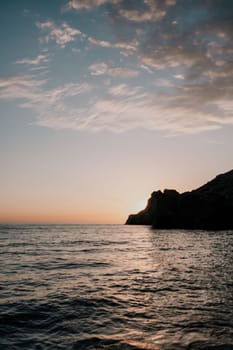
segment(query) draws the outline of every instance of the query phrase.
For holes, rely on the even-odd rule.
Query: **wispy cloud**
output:
[[[201,111],[196,108],[195,101],[190,101],[189,105],[179,105],[176,100],[177,96],[170,97],[163,95],[155,96],[142,91],[141,88],[135,88],[133,93],[131,87],[124,85],[120,85],[109,89],[109,94],[104,98],[99,99],[88,108],[84,110],[83,109],[69,110],[69,113],[60,113],[56,115],[46,115],[38,121],[39,124],[48,127],[61,129],[66,128],[81,130],[89,130],[96,131],[105,129],[117,132],[121,132],[137,128],[141,128],[153,130],[162,130],[169,134],[189,133],[191,134],[203,131],[217,129],[228,122],[233,123],[233,118],[225,118],[218,115],[213,116],[213,114],[206,111]],[[185,98],[184,94],[180,94],[180,99]]]
[[[92,10],[100,6],[107,4],[115,5],[123,3],[123,8],[120,8],[118,15],[126,18],[132,21],[139,22],[155,20],[160,19],[164,16],[166,12],[164,9],[169,6],[173,6],[176,4],[176,0],[166,0],[162,1],[156,0],[143,0],[146,7],[146,11],[142,11],[128,8],[131,7],[131,3],[126,1],[120,0],[69,0],[63,9],[70,10],[74,10],[78,11],[83,10]],[[132,2],[133,6],[137,5],[137,2]],[[126,4],[126,9],[125,7]]]
[[[106,63],[102,62],[103,63],[98,63],[92,64],[89,68],[90,71],[92,75],[97,76],[101,75],[105,75],[113,77],[117,77],[130,78],[137,76],[139,73],[138,71],[131,69],[123,67],[109,67]]]
[[[144,0],[144,5],[145,3],[146,8],[144,11],[133,8],[122,8],[120,9],[118,14],[129,21],[138,22],[155,21],[160,20],[166,15],[166,11],[164,6],[161,6],[160,2],[159,1],[151,0]]]
[[[117,4],[121,2],[123,0],[71,0],[65,5],[65,9],[72,10],[90,10],[100,6],[108,3],[111,4]]]
[[[48,56],[44,55],[39,55],[33,59],[26,58],[19,60],[18,60],[14,63],[18,64],[29,65],[36,66],[42,63],[46,63],[50,60],[48,60]]]
[[[90,10],[109,3],[109,12],[104,12],[112,26],[113,36],[106,35],[103,40],[95,38],[95,34],[86,34],[64,22],[59,26],[52,21],[38,22],[37,25],[44,34],[44,42],[54,41],[61,47],[81,36],[83,40],[83,47],[88,47],[89,52],[93,49],[94,55],[84,66],[87,80],[92,78],[93,87],[86,83],[76,84],[70,83],[52,88],[47,88],[47,81],[40,76],[17,76],[0,80],[0,98],[9,99],[19,99],[19,105],[24,108],[31,108],[38,113],[38,124],[54,128],[70,128],[80,130],[98,130],[105,129],[119,131],[141,128],[153,130],[163,130],[169,133],[192,133],[219,128],[228,124],[233,124],[233,71],[232,54],[233,50],[232,35],[233,26],[232,22],[233,6],[226,1],[209,1],[204,6],[202,0],[196,0],[190,7],[186,1],[164,0],[145,0],[140,2],[113,0],[73,0],[66,3],[70,10]],[[45,54],[32,59],[26,58],[16,63],[28,65],[32,69],[40,69],[40,64],[47,62]],[[110,54],[115,50],[110,50],[107,54],[105,49],[119,49],[126,57]],[[126,85],[124,78],[134,78],[130,86],[130,79]],[[74,108],[70,100],[78,100]],[[96,57],[95,53],[101,51],[103,55]],[[97,85],[101,81],[106,81],[102,86]],[[99,76],[109,79],[93,79]],[[123,83],[112,86],[116,81]],[[91,95],[90,88],[96,89]],[[82,93],[82,99],[78,99]]]
[[[42,38],[42,42],[43,41],[47,43],[51,40],[54,40],[60,47],[65,48],[66,44],[70,42],[75,41],[76,37],[82,34],[78,29],[71,27],[68,23],[64,22],[59,26],[57,25],[52,21],[48,21],[44,22],[37,22],[36,24],[38,28],[47,33],[45,37]]]
[[[46,79],[42,79],[38,80],[34,79],[34,77],[29,75],[16,75],[18,76],[13,76],[4,78],[0,78],[0,98],[5,99],[26,99],[31,100],[41,91],[41,87],[45,85],[47,81]]]
[[[136,128],[141,128],[153,130],[164,130],[167,134],[188,133],[193,133],[220,128],[224,125],[233,124],[233,103],[231,97],[226,95],[224,85],[218,88],[199,85],[184,85],[174,90],[172,94],[164,93],[156,93],[149,92],[139,86],[132,87],[126,84],[121,84],[105,88],[105,95],[96,95],[94,99],[89,96],[89,103],[82,104],[80,99],[79,105],[72,107],[69,102],[70,98],[75,97],[75,99],[80,95],[87,97],[93,87],[86,83],[79,84],[71,83],[50,89],[46,88],[46,80],[39,80],[32,76],[17,76],[0,79],[0,98],[13,100],[18,99],[18,105],[22,108],[30,108],[38,114],[37,125],[61,129],[69,128],[80,130],[90,130],[95,131],[105,129],[120,132]]]
[[[40,79],[32,75],[20,75],[0,79],[0,99],[13,100],[18,100],[18,106],[25,108],[29,108],[37,112],[39,116],[47,113],[52,116],[59,111],[68,111],[70,107],[67,103],[67,99],[89,92],[92,88],[90,84],[84,83],[79,84],[75,83],[68,83],[57,87],[51,88],[46,88],[47,79]]]
[[[168,79],[162,78],[157,79],[155,81],[155,85],[162,87],[170,88],[173,87],[174,89],[174,83],[172,83],[172,81]]]
[[[145,97],[145,93],[141,87],[129,87],[127,84],[123,83],[122,84],[118,84],[108,88],[108,93],[110,96],[119,97],[130,97],[130,96],[134,98],[136,96],[138,96]]]
[[[133,42],[122,42],[110,43],[112,42],[102,40],[98,40],[92,37],[88,37],[88,39],[91,44],[105,48],[116,48],[131,52],[132,53],[136,51],[137,51],[138,43],[139,45],[138,41],[134,40]]]

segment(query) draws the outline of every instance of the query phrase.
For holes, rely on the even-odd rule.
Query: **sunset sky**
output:
[[[0,74],[0,149],[1,165],[0,222],[124,223],[128,214],[136,212],[143,208],[152,190],[175,188],[179,191],[192,190],[217,175],[233,168],[233,0],[227,0],[9,0],[2,0],[0,6],[0,35],[1,39]]]

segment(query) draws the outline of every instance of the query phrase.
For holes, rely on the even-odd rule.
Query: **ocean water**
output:
[[[173,230],[169,231],[153,230],[145,226],[100,225],[1,225],[0,230],[0,350],[33,349],[37,350],[54,349],[77,349],[132,350],[147,349],[156,350],[195,349],[228,350],[233,349],[233,231],[214,232]]]

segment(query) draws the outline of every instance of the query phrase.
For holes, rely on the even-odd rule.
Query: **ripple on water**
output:
[[[151,350],[157,350],[159,349],[151,346],[153,345],[147,345],[147,344],[136,341],[132,341],[113,339],[108,339],[96,337],[90,337],[92,338],[82,339],[78,341],[73,345],[73,349],[76,350],[92,350],[94,349],[99,350],[103,349],[116,350],[146,350],[144,349]]]
[[[142,349],[159,350],[233,350],[233,232],[175,231],[153,231],[146,227],[77,225],[63,226],[9,225],[0,228],[1,259],[0,270],[0,350],[11,350],[30,349],[35,350],[65,349],[72,350],[117,349],[138,350]]]

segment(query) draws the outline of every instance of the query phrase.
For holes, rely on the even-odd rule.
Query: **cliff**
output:
[[[201,187],[190,192],[179,193],[175,190],[156,191],[152,193],[145,209],[136,214],[129,215],[126,224],[133,225],[151,225],[155,228],[162,229],[211,229],[215,230],[228,229],[233,229],[233,170],[223,174],[219,175],[214,179]]]

